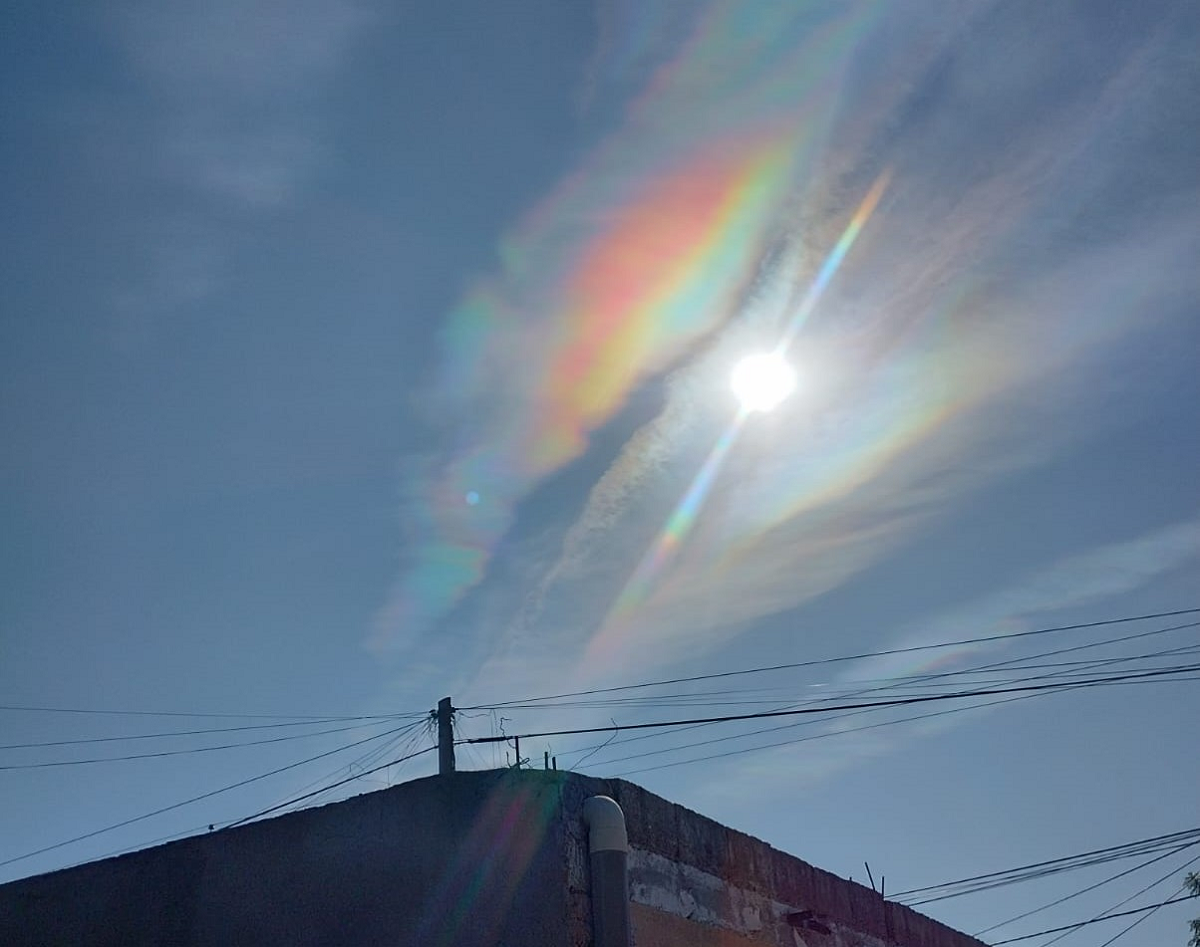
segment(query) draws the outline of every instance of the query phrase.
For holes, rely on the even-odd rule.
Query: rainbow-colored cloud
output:
[[[781,11],[772,6],[713,3],[697,15],[691,33],[627,108],[625,125],[598,145],[588,161],[527,215],[502,244],[500,272],[481,280],[449,317],[442,336],[443,360],[433,397],[456,427],[452,445],[409,478],[406,511],[414,553],[380,621],[375,643],[383,645],[418,634],[447,613],[482,576],[496,545],[511,525],[514,506],[537,482],[584,452],[590,434],[612,417],[638,383],[665,367],[736,314],[771,242],[779,237],[789,214],[789,201],[837,100],[832,79],[863,28],[872,4],[847,5],[835,12]]]

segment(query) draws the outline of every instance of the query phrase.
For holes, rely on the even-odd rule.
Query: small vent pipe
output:
[[[630,919],[628,889],[628,843],[624,814],[617,802],[608,796],[599,795],[588,798],[583,806],[583,817],[589,831],[592,911],[595,947],[630,947]]]

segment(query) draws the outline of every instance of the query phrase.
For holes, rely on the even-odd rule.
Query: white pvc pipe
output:
[[[583,814],[585,823],[589,828],[589,848],[590,852],[609,851],[618,851],[628,853],[629,849],[624,814],[618,803],[608,796],[593,796],[584,801]]]
[[[615,800],[606,796],[593,796],[584,801],[583,818],[589,830],[592,914],[595,947],[631,947],[631,924],[628,887],[628,842],[624,814]]]

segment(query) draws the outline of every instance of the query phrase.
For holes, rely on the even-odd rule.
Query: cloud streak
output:
[[[1200,559],[1200,517],[1167,526],[1133,538],[1060,559],[1010,587],[912,625],[910,630],[881,646],[888,648],[915,647],[963,637],[1023,631],[1058,620],[1050,616],[1094,605],[1146,587]],[[901,740],[920,739],[969,722],[978,717],[963,704],[963,713],[941,714],[941,707],[928,712],[906,708],[884,716],[849,713],[845,721],[817,721],[763,737],[763,743],[785,743],[747,754],[738,770],[737,791],[745,792],[746,786],[791,787],[818,782],[868,760],[895,752]],[[835,684],[845,686],[855,681],[918,677],[927,673],[943,673],[975,665],[985,653],[988,661],[1004,662],[1004,656],[1030,652],[1027,643],[972,645],[934,652],[932,656],[892,655],[860,662],[841,674]],[[732,784],[717,779],[706,789],[719,799],[736,790]],[[1015,698],[986,698],[976,702],[982,711],[1004,706]],[[736,737],[705,752],[747,747]],[[806,743],[802,754],[786,741]],[[897,723],[895,731],[889,721],[915,717],[912,722]],[[1111,652],[1091,652],[1106,658]],[[922,721],[923,712],[936,715]]]
[[[540,480],[581,456],[591,435],[614,416],[637,385],[693,349],[733,316],[778,231],[789,195],[819,143],[834,89],[830,83],[868,23],[869,4],[796,14],[764,11],[749,18],[738,5],[712,4],[698,12],[688,37],[627,106],[624,124],[517,226],[501,248],[502,268],[479,282],[450,317],[443,336],[444,364],[431,398],[439,417],[455,418],[459,426],[454,442],[406,485],[414,552],[377,627],[375,646],[400,648],[421,636],[481,580],[499,542],[512,525],[515,506]]]
[[[115,18],[115,30],[132,69],[160,103],[158,173],[200,189],[239,208],[270,208],[284,201],[317,161],[323,146],[313,118],[322,87],[338,69],[369,21],[366,9],[350,0],[253,0],[245,3],[222,0],[203,4],[180,2],[126,4]]]
[[[142,274],[114,292],[112,302],[124,324],[125,341],[136,343],[155,318],[204,299],[220,284],[246,224],[274,213],[291,201],[327,155],[327,130],[321,117],[322,95],[372,19],[368,8],[352,0],[253,0],[243,3],[226,0],[202,4],[132,0],[106,9],[103,26],[126,68],[127,83],[121,94],[93,95],[84,107],[77,106],[93,151],[113,165],[112,173],[127,177],[131,201],[148,200],[154,205],[142,241]]]
[[[635,650],[642,668],[718,647],[755,620],[796,607],[848,581],[982,485],[1075,446],[1107,422],[1086,409],[1128,342],[1169,327],[1196,280],[1200,201],[1185,166],[1160,156],[1193,94],[1181,77],[1196,19],[1181,6],[1163,2],[1115,30],[1097,14],[1063,17],[1038,5],[978,3],[884,8],[867,3],[840,17],[815,4],[786,14],[737,3],[711,4],[627,111],[627,124],[518,228],[504,247],[505,268],[474,293],[452,319],[438,404],[460,422],[458,442],[407,483],[416,552],[374,639],[381,646],[413,644],[487,576],[492,554],[514,525],[515,505],[550,474],[578,457],[641,379],[691,353],[669,376],[665,409],[631,436],[563,529],[562,547],[505,618],[490,616],[481,682],[527,667],[594,677],[624,665]],[[728,455],[690,537],[639,607],[616,623],[604,617],[732,415],[725,378],[736,356],[777,341],[864,193],[886,167],[892,182],[822,301],[796,335],[801,391],[786,410],[757,420]],[[695,235],[714,234],[724,275],[662,307],[640,292],[664,264],[681,286],[710,269],[687,238],[645,242],[659,215],[642,213],[691,157],[730,139],[752,155],[755,142],[771,142],[774,173],[702,172],[695,181],[747,182],[713,190],[743,209],[750,194],[769,194],[751,229],[705,227],[694,193],[672,205]],[[655,261],[646,270],[590,269],[586,261],[615,234],[613,245]],[[591,321],[573,319],[579,286],[604,287],[586,298]],[[1155,155],[1154,184],[1120,185]],[[773,36],[766,53],[747,38]]]
[[[1067,449],[1105,421],[1080,411],[1116,345],[1148,327],[1147,312],[1169,319],[1176,286],[1196,283],[1185,262],[1195,250],[1196,195],[1136,224],[1153,235],[1132,242],[1064,228],[1047,209],[1113,225],[1094,210],[1099,202],[1122,219],[1130,210],[1111,206],[1106,189],[1165,128],[1147,127],[1143,108],[1167,82],[1163,34],[1149,30],[1076,94],[1009,118],[1008,140],[998,152],[966,147],[981,114],[991,119],[1012,85],[979,82],[971,48],[991,41],[968,31],[925,65],[912,95],[898,109],[909,117],[905,127],[861,136],[874,143],[857,162],[871,169],[885,155],[896,163],[894,190],[798,349],[802,372],[810,349],[809,386],[788,414],[770,418],[759,438],[733,455],[693,539],[672,571],[635,615],[598,631],[614,667],[636,646],[641,661],[668,661],[682,650],[718,644],[753,619],[792,608],[841,584],[963,496],[1001,474]],[[598,484],[537,597],[543,602],[566,577],[595,573],[604,562],[616,570],[655,539],[639,526],[646,513],[630,487],[664,464],[656,451],[638,465],[646,446],[679,440],[673,416],[700,413],[713,440],[722,423],[702,391],[721,389],[729,361],[746,346],[747,324],[778,325],[791,315],[778,301],[795,297],[797,276],[815,273],[820,248],[811,247],[799,272],[780,266],[765,277],[740,324],[706,362],[686,369],[668,413],[639,432]],[[561,615],[512,630],[544,644]],[[792,232],[793,245],[809,246],[837,215]],[[809,189],[811,202],[838,188],[836,175]],[[1094,144],[1123,136],[1136,144],[1103,152]],[[599,615],[614,593],[612,584],[597,593]],[[569,596],[576,605],[587,590],[578,583]]]

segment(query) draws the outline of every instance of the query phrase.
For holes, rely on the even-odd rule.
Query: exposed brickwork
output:
[[[693,918],[682,921],[699,938],[701,928],[719,927],[742,937],[742,942],[787,947],[829,947],[885,945],[900,947],[984,947],[983,943],[901,905],[885,901],[871,889],[818,868],[625,781],[573,778],[570,792],[563,796],[566,813],[573,811],[573,799],[600,792],[614,797],[625,810],[630,842],[635,851],[631,861],[631,892],[635,902],[644,901],[646,909],[682,916],[689,910],[688,898],[695,902]],[[678,867],[672,879],[657,862],[641,855],[656,856]],[[663,889],[672,886],[689,892],[686,898]],[[660,947],[656,941],[637,947]],[[639,899],[638,885],[647,889]]]

